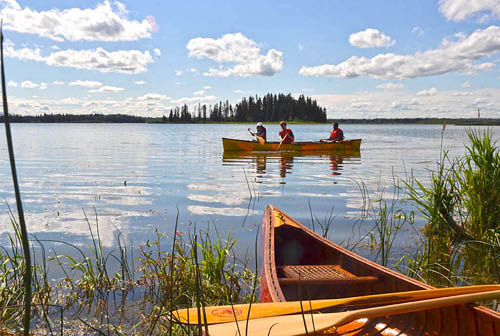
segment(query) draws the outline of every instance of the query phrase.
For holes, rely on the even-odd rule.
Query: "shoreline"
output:
[[[334,120],[341,125],[419,125],[440,125],[444,124],[458,126],[500,126],[500,120],[496,121],[465,122],[463,121],[415,121],[384,121],[374,120],[352,121]],[[231,125],[235,124],[248,125],[256,123],[254,122],[207,122],[185,123],[152,122],[147,121],[143,122],[116,122],[104,121],[100,122],[94,121],[83,121],[61,122],[53,122],[38,121],[34,122],[11,122],[11,124],[154,124],[177,125],[222,125],[227,124]],[[316,122],[299,122],[291,121],[286,124],[293,125],[329,125],[335,121],[322,123]],[[264,122],[268,125],[279,125],[279,122]],[[0,121],[1,125],[4,121]]]

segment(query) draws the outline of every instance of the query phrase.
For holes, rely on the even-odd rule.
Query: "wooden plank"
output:
[[[457,335],[464,336],[469,336],[478,335],[476,328],[476,321],[473,314],[470,309],[470,308],[464,305],[457,305],[456,308],[459,327],[458,326],[459,334]]]

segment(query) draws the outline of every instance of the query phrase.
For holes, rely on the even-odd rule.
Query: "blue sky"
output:
[[[154,117],[167,114],[172,107],[187,103],[193,109],[199,104],[213,104],[221,100],[236,103],[244,96],[271,93],[305,94],[311,96],[327,109],[329,118],[475,117],[480,107],[482,117],[500,118],[500,0],[423,0],[415,1],[387,0],[347,1],[339,0],[295,1],[48,1],[3,0],[0,4],[5,40],[4,44],[10,111],[19,114],[60,113],[123,113]]]

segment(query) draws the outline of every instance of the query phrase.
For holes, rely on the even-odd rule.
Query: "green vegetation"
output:
[[[229,232],[225,239],[217,232],[201,232],[184,235],[178,232],[168,241],[172,243],[172,252],[164,251],[165,240],[170,238],[156,230],[156,238],[139,247],[134,258],[131,248],[126,246],[120,233],[115,237],[118,250],[106,252],[100,239],[98,221],[94,229],[87,219],[92,241],[87,249],[59,241],[36,241],[41,261],[32,267],[33,280],[32,319],[36,325],[35,330],[43,330],[44,334],[57,335],[61,333],[61,323],[66,324],[64,332],[71,334],[72,329],[81,328],[104,335],[198,335],[198,326],[188,327],[169,323],[170,311],[178,308],[237,303],[247,303],[255,300],[255,291],[258,284],[256,274],[250,270],[246,261],[239,261],[234,257],[233,248],[236,241]],[[22,310],[20,306],[24,297],[23,281],[24,259],[19,248],[19,233],[17,229],[11,240],[11,247],[0,250],[0,335],[22,331]],[[57,254],[54,248],[48,254],[46,248],[48,243],[65,245],[75,250],[74,256]],[[48,274],[50,269],[58,269],[63,275],[60,279],[50,280]],[[59,309],[58,314],[53,313],[55,307]],[[12,224],[17,228],[17,224],[13,219]]]
[[[370,245],[383,265],[388,265],[393,242],[402,230],[411,231],[417,243],[417,247],[412,255],[404,256],[393,266],[398,270],[412,277],[438,287],[458,286],[472,284],[500,283],[500,269],[498,265],[500,256],[500,157],[499,148],[492,141],[490,132],[467,131],[471,143],[466,148],[466,154],[462,157],[452,159],[445,150],[437,165],[437,169],[431,171],[431,180],[428,188],[425,184],[412,176],[400,185],[396,183],[394,196],[389,202],[380,197],[365,215],[373,220],[374,226],[358,243],[350,247],[357,247],[366,237],[370,237]],[[416,230],[415,215],[423,218],[426,224],[422,229]]]
[[[445,151],[436,171],[432,172],[431,186],[426,187],[416,179],[414,185],[407,184],[410,198],[416,205],[420,215],[428,222],[423,231],[425,239],[418,253],[413,258],[408,259],[411,272],[428,282],[442,286],[470,283],[478,284],[489,283],[500,283],[500,271],[498,264],[500,253],[500,155],[497,146],[492,142],[490,131],[481,134],[476,131],[469,131],[468,134],[471,144],[466,147],[467,153],[463,158],[451,159]]]

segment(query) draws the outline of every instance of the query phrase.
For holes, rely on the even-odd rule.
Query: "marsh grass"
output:
[[[490,130],[481,132],[471,130],[467,132],[470,142],[463,157],[451,159],[445,150],[435,171],[431,171],[431,182],[428,188],[415,178],[413,184],[407,183],[409,200],[414,203],[420,215],[426,223],[420,238],[420,247],[414,255],[404,257],[400,264],[408,275],[418,278],[436,286],[444,286],[470,284],[500,283],[500,272],[498,264],[500,256],[500,156],[498,148],[492,140]]]
[[[373,256],[375,261],[385,266],[391,266],[398,261],[393,258],[393,246],[400,233],[414,227],[414,211],[406,211],[406,203],[402,196],[406,189],[401,186],[397,179],[393,175],[393,182],[392,191],[388,191],[386,185],[379,185],[375,194],[377,196],[371,196],[366,185],[363,181],[357,183],[363,200],[359,218],[353,226],[353,237],[343,243],[349,250],[364,249],[368,248]],[[368,229],[363,231],[362,228],[368,226]],[[358,228],[358,232],[355,232],[355,228]]]
[[[204,325],[189,327],[171,323],[170,312],[179,308],[226,304],[255,302],[255,291],[258,284],[256,275],[248,265],[248,260],[241,261],[236,258],[233,250],[237,241],[232,236],[230,231],[223,237],[212,224],[204,232],[195,230],[183,234],[176,231],[171,237],[155,230],[155,238],[147,241],[136,249],[126,244],[120,232],[115,235],[115,250],[105,249],[100,237],[97,214],[93,223],[85,216],[91,239],[89,246],[85,249],[63,241],[33,239],[33,255],[36,250],[41,261],[32,265],[33,283],[33,305],[38,308],[32,310],[32,320],[40,321],[33,329],[62,331],[60,313],[64,313],[65,332],[69,332],[76,321],[82,327],[97,335],[198,335]],[[24,297],[23,283],[24,259],[19,246],[19,234],[13,219],[14,234],[10,236],[11,246],[0,250],[0,331],[18,332],[22,324],[22,311],[19,307]],[[62,245],[75,250],[72,254],[58,255],[54,246],[50,247],[50,256],[46,255],[48,244]],[[50,281],[48,275],[50,267],[58,268],[63,277]],[[167,252],[164,247],[172,241],[172,250]],[[54,312],[54,305],[60,308],[60,312]]]
[[[321,234],[323,238],[328,238],[330,233],[336,217],[335,212],[335,208],[333,204],[330,209],[325,215],[323,220],[320,220],[314,213],[311,204],[310,200],[308,203],[309,207],[310,214],[311,220],[311,229],[316,232],[316,224],[318,225],[321,230]]]
[[[477,284],[500,283],[500,156],[498,148],[491,138],[490,130],[482,132],[467,130],[470,144],[466,146],[466,152],[462,157],[450,158],[448,152],[442,149],[442,136],[441,141],[441,154],[435,170],[430,170],[430,183],[425,183],[411,175],[401,179],[393,178],[392,195],[388,195],[385,187],[380,187],[374,199],[363,182],[358,183],[363,200],[363,206],[358,220],[353,226],[353,239],[343,243],[351,250],[369,248],[375,260],[383,265],[392,267],[409,276],[438,287],[456,286]],[[411,245],[407,254],[400,257],[395,257],[402,250],[394,251],[394,244],[402,231],[410,233]],[[425,225],[421,227],[416,224],[416,217],[422,218]],[[368,223],[371,228],[362,230]],[[360,232],[354,231],[357,226]]]

